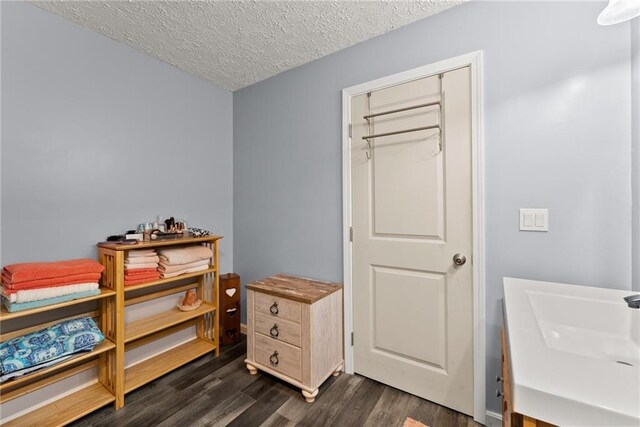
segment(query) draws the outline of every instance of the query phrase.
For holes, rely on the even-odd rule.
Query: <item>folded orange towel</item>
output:
[[[156,277],[144,278],[137,278],[125,279],[124,284],[126,286],[131,285],[140,284],[152,281],[157,280],[160,278],[159,273]]]
[[[78,259],[72,260],[49,262],[22,263],[9,265],[4,267],[3,272],[13,284],[38,280],[64,277],[65,276],[92,273],[101,273],[105,268],[95,260],[87,259]]]
[[[124,280],[131,279],[143,279],[146,277],[157,277],[161,274],[160,273],[156,271],[150,271],[150,272],[142,274],[125,274],[124,276]]]
[[[159,271],[154,268],[142,268],[144,269],[136,270],[125,270],[124,274],[124,278],[129,277],[148,276],[149,275],[157,274],[158,272]]]
[[[15,283],[11,282],[7,276],[3,273],[2,276],[2,283],[5,288],[18,290],[23,289],[31,289],[48,287],[61,286],[99,281],[101,277],[101,273],[74,274],[62,277],[52,278]]]

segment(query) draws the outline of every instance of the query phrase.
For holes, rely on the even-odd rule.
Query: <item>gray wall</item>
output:
[[[232,93],[27,3],[2,2],[2,105],[1,226],[2,264],[31,261],[96,256],[95,243],[111,234],[122,232],[158,215],[185,215],[190,223],[223,234],[221,264],[223,271],[232,271]]]
[[[499,371],[502,276],[510,276],[625,289],[631,288],[631,161],[631,131],[630,24],[600,28],[595,21],[605,2],[471,2],[279,75],[234,93],[234,233],[235,269],[245,283],[280,271],[342,281],[341,89],[367,81],[483,48],[485,55],[486,225],[487,237],[487,408],[500,413],[493,380]],[[519,207],[546,207],[550,209],[550,233],[518,232]]]
[[[1,264],[96,256],[95,244],[106,236],[133,228],[140,222],[154,219],[157,214],[185,216],[191,224],[212,230],[225,236],[221,248],[222,271],[233,271],[232,219],[232,132],[233,96],[230,92],[27,3],[1,2],[2,119],[1,196]],[[4,404],[1,417],[6,419],[95,378],[97,373],[88,371]],[[127,364],[147,357],[194,336],[195,331],[188,329],[127,353]],[[177,300],[171,296],[127,308],[126,318],[140,318],[175,306]],[[19,327],[12,323],[7,329]]]
[[[640,291],[640,18],[637,18],[632,21],[631,27],[632,59],[632,192],[633,208],[632,219],[633,241],[632,259],[633,271],[633,291]]]

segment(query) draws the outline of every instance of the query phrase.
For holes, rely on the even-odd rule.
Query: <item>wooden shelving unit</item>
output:
[[[112,380],[115,392],[115,405],[117,410],[125,404],[125,394],[205,354],[212,352],[219,355],[218,314],[219,260],[219,241],[222,236],[207,236],[198,238],[187,238],[138,243],[134,245],[125,245],[114,243],[103,243],[98,245],[99,260],[105,267],[103,278],[104,286],[115,290],[115,332],[112,339],[116,346]],[[157,249],[176,246],[188,246],[197,244],[209,247],[213,253],[208,270],[124,287],[124,262],[127,252],[152,248]],[[125,307],[187,290],[195,288],[198,298],[204,301],[197,310],[182,312],[176,308],[125,324],[124,315]],[[125,369],[124,362],[126,350],[145,344],[168,335],[186,327],[195,326],[197,338]],[[155,290],[153,288],[175,283],[174,287]],[[132,291],[148,291],[141,295],[132,296]],[[187,279],[194,279],[191,283],[183,284]]]
[[[7,382],[0,385],[0,404],[17,398],[90,369],[98,369],[98,381],[48,404],[3,424],[7,426],[36,426],[43,427],[65,425],[113,401],[117,410],[124,405],[125,394],[207,353],[219,354],[218,309],[219,265],[219,236],[202,237],[140,243],[135,245],[98,244],[99,260],[105,268],[101,281],[100,294],[89,297],[13,313],[8,312],[4,307],[0,308],[0,342],[43,329],[65,320],[87,316],[93,317],[106,339],[90,352],[79,354],[60,363]],[[127,251],[154,248],[195,245],[205,245],[213,251],[209,269],[203,271],[126,287],[124,285],[124,262]],[[186,312],[174,309],[125,324],[125,307],[194,288],[203,303],[198,309]],[[124,365],[125,351],[193,326],[196,328],[196,338],[126,369]],[[97,309],[91,312],[72,315],[9,332],[4,333],[6,322],[40,313],[67,308],[90,301],[97,301]],[[175,283],[173,287],[161,286]]]
[[[115,391],[109,378],[109,366],[113,364],[116,353],[116,344],[111,337],[116,326],[114,314],[116,291],[107,287],[101,287],[98,295],[18,312],[10,313],[3,306],[0,312],[0,327],[3,331],[0,340],[2,342],[43,329],[63,321],[81,317],[93,317],[105,336],[105,340],[94,348],[91,352],[81,353],[59,363],[37,371],[0,384],[0,404],[23,396],[86,370],[98,368],[100,374],[99,381],[53,402],[3,424],[7,426],[63,426],[105,405],[115,401]],[[61,316],[54,321],[33,324],[28,327],[5,333],[7,323],[12,320],[50,311],[55,311],[85,302],[98,301],[98,310],[65,317]]]

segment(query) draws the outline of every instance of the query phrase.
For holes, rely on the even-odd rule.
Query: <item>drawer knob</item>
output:
[[[275,302],[271,305],[270,310],[271,314],[273,315],[277,315],[279,312],[278,306],[277,302]]]
[[[278,357],[278,353],[279,352],[275,351],[274,352],[270,357],[270,362],[273,367],[278,366],[279,361]]]
[[[274,324],[272,328],[270,330],[270,335],[275,338],[277,338],[279,335],[278,325],[276,324]]]

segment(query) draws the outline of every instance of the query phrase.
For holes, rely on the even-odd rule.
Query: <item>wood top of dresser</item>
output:
[[[342,289],[342,285],[337,283],[328,282],[293,276],[279,274],[277,275],[262,279],[246,285],[247,289],[283,298],[308,304],[312,304],[332,293]]]

